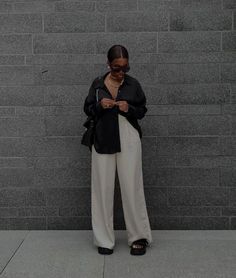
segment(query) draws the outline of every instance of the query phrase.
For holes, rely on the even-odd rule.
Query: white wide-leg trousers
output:
[[[147,239],[150,247],[152,240],[151,230],[147,211],[143,183],[142,160],[142,153],[141,142],[138,131],[132,126],[124,116],[118,114],[121,147],[121,151],[113,154],[101,154],[96,152],[94,145],[92,146],[91,181],[91,210],[94,245],[113,249],[115,242],[115,237],[113,227],[113,204],[114,198],[115,176],[116,166],[119,180],[124,217],[128,238],[129,247],[133,241],[143,238]]]

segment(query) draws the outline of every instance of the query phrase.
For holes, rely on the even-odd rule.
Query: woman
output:
[[[90,87],[89,93],[84,102],[84,111],[87,116],[96,116],[96,124],[94,140],[92,147],[91,185],[92,223],[94,238],[94,243],[98,248],[99,254],[112,254],[115,243],[113,224],[113,203],[116,166],[118,174],[120,185],[124,215],[128,236],[128,244],[131,249],[129,254],[136,255],[143,255],[146,251],[146,246],[150,246],[152,239],[151,230],[146,207],[143,184],[141,139],[142,137],[142,132],[137,120],[142,119],[147,111],[146,104],[146,98],[139,82],[133,77],[127,74],[129,70],[129,57],[127,49],[121,45],[113,45],[109,50],[107,54],[108,59],[107,63],[110,70],[103,75],[95,78]]]

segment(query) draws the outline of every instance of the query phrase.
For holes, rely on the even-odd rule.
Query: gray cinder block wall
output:
[[[0,4],[0,229],[91,229],[90,206],[90,151],[79,143],[84,130],[82,124],[86,118],[82,110],[82,105],[91,81],[98,75],[106,72],[106,52],[112,44],[120,43],[128,48],[130,55],[131,75],[139,79],[147,96],[148,113],[140,123],[143,129],[143,163],[146,199],[152,229],[236,229],[236,39],[236,0],[154,0],[102,1],[6,0]],[[119,186],[116,178],[114,222],[116,229],[125,229]]]

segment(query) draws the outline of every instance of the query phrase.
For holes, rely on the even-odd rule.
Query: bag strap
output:
[[[96,88],[96,99],[97,103],[99,100],[98,96],[99,90],[99,88]],[[95,115],[94,119],[96,122],[96,118],[97,118]]]
[[[99,90],[100,89],[96,88],[96,99],[98,103],[98,94]]]

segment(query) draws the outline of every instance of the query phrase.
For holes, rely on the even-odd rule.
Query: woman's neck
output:
[[[111,71],[108,75],[108,78],[113,82],[118,85],[122,83],[124,79],[124,78],[120,80],[115,78],[111,75]]]

